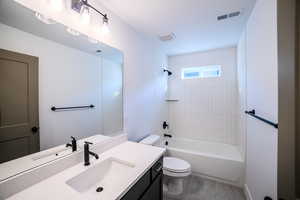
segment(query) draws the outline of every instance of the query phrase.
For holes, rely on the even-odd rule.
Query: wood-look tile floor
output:
[[[246,199],[242,190],[242,189],[237,187],[225,184],[210,180],[191,175],[187,178],[186,183],[186,188],[183,194],[177,197],[171,196],[165,193],[164,196],[164,200],[246,200]]]

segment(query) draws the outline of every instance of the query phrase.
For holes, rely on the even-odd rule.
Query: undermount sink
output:
[[[103,161],[98,163],[76,176],[70,179],[65,183],[78,192],[82,193],[99,194],[98,192],[102,192],[102,190],[105,192],[113,192],[117,187],[122,185],[127,180],[131,173],[134,169],[135,165],[131,163],[117,159],[117,158],[110,157]]]

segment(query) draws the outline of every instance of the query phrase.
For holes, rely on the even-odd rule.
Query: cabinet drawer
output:
[[[140,200],[162,200],[163,196],[162,193],[162,173],[158,174],[156,178],[150,187],[144,195]]]
[[[142,195],[150,185],[151,181],[151,175],[150,171],[148,171],[131,189],[120,199],[123,200],[131,200],[140,199],[140,198]]]
[[[163,164],[163,158],[160,158],[153,166],[151,169],[151,181],[153,181],[161,172],[162,174]]]

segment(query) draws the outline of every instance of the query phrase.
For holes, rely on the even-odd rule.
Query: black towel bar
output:
[[[255,112],[255,110],[250,110],[252,111],[245,111],[245,113],[251,116],[264,122],[278,129],[278,123],[275,123],[261,117],[256,115]]]
[[[92,105],[86,106],[82,106],[68,107],[58,107],[58,108],[54,106],[52,107],[51,108],[52,111],[63,110],[79,109],[88,108],[86,109],[92,108],[96,107],[95,106],[91,104]]]

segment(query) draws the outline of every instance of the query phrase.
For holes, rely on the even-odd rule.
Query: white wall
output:
[[[100,26],[101,20],[99,20],[99,16],[95,14],[92,21],[92,25],[85,27],[78,23],[78,15],[75,16],[74,11],[66,11],[61,13],[57,13],[50,11],[45,0],[16,0],[32,10],[36,10],[51,17],[57,21],[67,26],[74,28],[80,32],[121,50],[124,54],[124,120],[125,130],[129,135],[129,139],[133,140],[137,140],[142,138],[148,134],[154,132],[158,133],[162,131],[161,126],[162,122],[167,118],[167,107],[165,101],[166,78],[162,72],[161,67],[166,65],[166,57],[159,43],[156,38],[150,38],[136,31],[124,22],[116,15],[100,4],[99,1],[93,0],[88,1],[103,12],[108,14],[109,20],[110,33],[106,36],[101,35],[98,31]]]
[[[244,112],[246,111],[247,107],[247,94],[246,88],[247,90],[246,83],[247,83],[246,78],[246,48],[246,36],[245,32],[243,32],[240,39],[238,43],[237,52],[237,69],[238,89],[238,105],[239,109],[238,114],[238,130],[239,134],[238,135],[239,146],[243,157],[245,157],[246,149],[246,123],[247,117]]]
[[[235,145],[239,144],[238,127],[238,105],[237,75],[236,52],[236,47],[232,47],[208,51],[174,56],[169,57],[168,65],[173,74],[169,79],[169,86],[170,98],[179,99],[179,102],[173,102],[169,104],[170,131],[177,137],[181,137],[185,138],[230,144]],[[181,69],[187,67],[207,66],[205,65],[221,65],[221,77],[215,78],[191,79],[181,80]]]
[[[5,25],[0,24],[0,30],[1,34],[0,41],[0,48],[39,57],[39,111],[40,133],[40,145],[42,150],[61,144],[69,142],[71,134],[77,138],[87,137],[101,132],[101,104],[100,100],[101,84],[101,58],[59,44],[33,35]],[[54,112],[50,110],[51,107],[87,105],[85,104],[94,104],[96,109],[78,111],[60,112]]]
[[[277,10],[276,0],[258,0],[247,24],[245,35],[241,39],[239,48],[246,48],[241,52],[246,52],[246,57],[242,56],[240,57],[247,60],[240,63],[246,62],[247,66],[247,110],[255,109],[257,114],[272,121],[277,122],[278,118],[278,87],[277,38]],[[247,117],[246,172],[246,187],[253,200],[257,200],[264,199],[265,195],[277,200],[277,129],[249,116]]]

